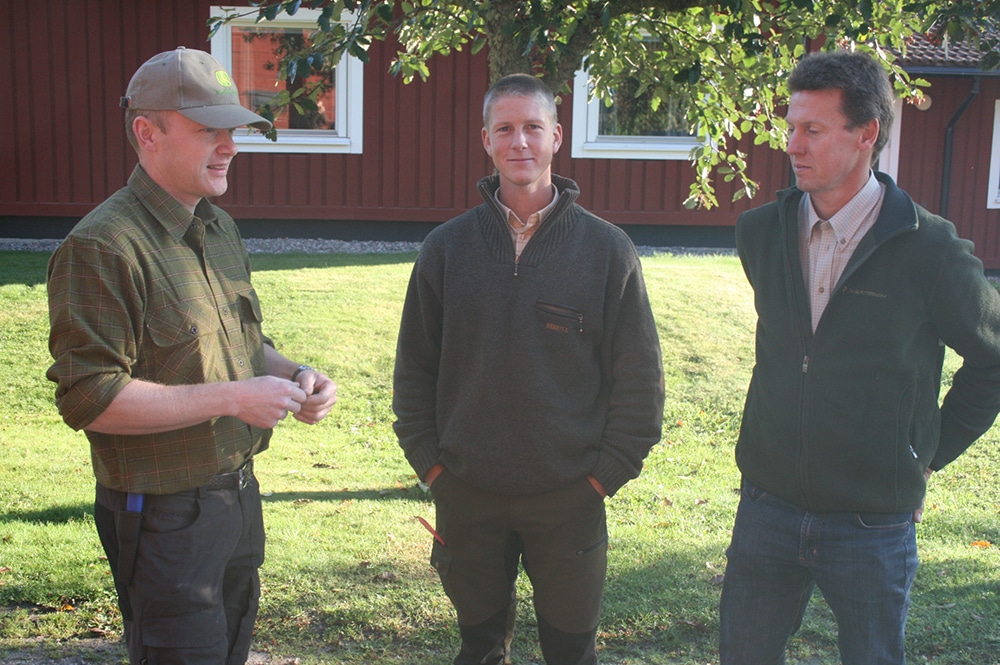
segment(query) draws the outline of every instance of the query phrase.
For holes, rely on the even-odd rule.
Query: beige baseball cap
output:
[[[205,126],[220,129],[229,129],[245,125],[264,131],[270,129],[272,123],[242,106],[237,89],[230,75],[214,57],[204,51],[179,47],[172,51],[164,52],[152,57],[139,68],[130,80],[125,97],[121,98],[120,107],[147,110],[176,110],[186,117]]]

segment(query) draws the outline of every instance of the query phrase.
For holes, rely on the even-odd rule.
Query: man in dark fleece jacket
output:
[[[660,438],[664,393],[659,343],[636,251],[624,232],[578,207],[576,183],[551,174],[551,161],[563,138],[552,93],[539,79],[524,74],[502,78],[486,93],[483,142],[499,173],[478,183],[485,203],[435,229],[425,240],[411,275],[399,334],[394,382],[395,430],[409,463],[432,491],[436,508],[436,529],[431,559],[457,612],[462,642],[456,665],[500,665],[508,657],[513,627],[515,583],[521,563],[532,583],[542,651],[549,665],[596,664],[595,639],[606,571],[607,541],[604,499],[639,474],[644,458]]]
[[[797,630],[812,592],[818,586],[837,618],[843,665],[899,665],[905,662],[905,624],[917,561],[915,532],[930,474],[951,462],[991,426],[1000,408],[1000,297],[984,277],[981,262],[972,255],[972,243],[958,238],[951,223],[917,206],[887,175],[870,170],[886,140],[893,119],[892,90],[885,72],[875,60],[861,53],[831,52],[804,57],[789,78],[788,147],[797,186],[778,193],[777,201],[743,214],[737,222],[737,248],[753,290],[757,314],[756,363],[747,396],[736,455],[743,481],[722,594],[720,652],[722,665],[776,665],[783,663],[788,638]],[[964,360],[939,408],[938,402],[945,345],[954,349]]]

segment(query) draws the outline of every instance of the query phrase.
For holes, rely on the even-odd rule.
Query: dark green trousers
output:
[[[264,560],[264,533],[258,481],[251,476],[244,487],[217,489],[200,488],[168,495],[146,495],[134,561],[123,561],[121,521],[115,517],[125,509],[126,495],[98,485],[94,519],[115,580],[131,665],[244,665],[249,652],[260,594],[258,569]],[[122,571],[131,569],[130,579],[123,579]]]
[[[521,565],[531,582],[541,647],[548,665],[589,665],[597,662],[595,640],[606,573],[608,542],[604,501],[585,478],[557,490],[532,496],[506,497],[483,492],[445,470],[431,486],[436,506],[436,528],[444,543],[434,541],[431,562],[438,572],[445,591],[457,611],[463,645],[454,665],[490,665],[503,663],[509,654],[513,623],[516,582]]]

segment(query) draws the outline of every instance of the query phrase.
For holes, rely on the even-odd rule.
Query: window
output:
[[[997,209],[1000,208],[1000,100],[996,100],[995,105],[994,120],[989,182],[987,208]]]
[[[278,137],[276,143],[255,132],[245,134],[237,132],[234,139],[243,152],[295,153],[362,153],[363,63],[347,54],[325,77],[315,76],[302,80],[280,82],[276,80],[276,67],[283,49],[302,44],[317,27],[318,10],[299,10],[294,16],[282,15],[272,21],[256,22],[256,12],[248,7],[249,16],[233,20],[221,27],[211,40],[212,54],[231,72],[243,104],[252,109],[270,100],[283,89],[291,92],[304,85],[317,85],[321,87],[317,110],[300,112],[288,107],[277,120]],[[212,6],[212,16],[223,15],[226,9]]]
[[[687,100],[678,97],[664,102],[656,112],[626,113],[616,100],[610,108],[600,99],[591,99],[589,74],[583,70],[576,72],[574,80],[571,156],[576,158],[638,159],[661,160],[688,160],[691,150],[699,145],[699,139],[687,133],[685,117]],[[631,99],[629,95],[623,95],[622,99]]]
[[[888,141],[881,152],[874,168],[889,175],[899,185],[898,176],[899,154],[903,105],[902,99],[897,98],[894,102],[894,120],[890,132],[890,136]]]

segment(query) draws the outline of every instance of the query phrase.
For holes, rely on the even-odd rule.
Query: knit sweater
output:
[[[553,490],[591,474],[612,494],[638,474],[649,449],[659,441],[664,397],[660,348],[638,257],[630,240],[621,230],[589,213],[574,202],[580,192],[571,180],[553,177],[561,197],[517,260],[509,230],[494,197],[500,179],[493,175],[477,185],[485,203],[434,229],[424,241],[410,278],[399,333],[394,381],[395,430],[408,460],[420,478],[438,462],[462,479],[499,495],[527,495]]]
[[[1000,297],[984,276],[981,262],[972,255],[972,243],[957,237],[953,224],[918,207],[887,175],[875,174],[887,189],[877,221],[855,250],[813,333],[799,252],[797,211],[802,192],[795,187],[778,193],[777,201],[742,214],[736,225],[737,249],[754,292],[757,315],[756,360],[735,455],[743,477],[802,508],[819,511],[905,512],[919,507],[925,492],[924,470],[944,468],[990,427],[1000,409]],[[940,407],[938,403],[945,344],[964,359]]]

